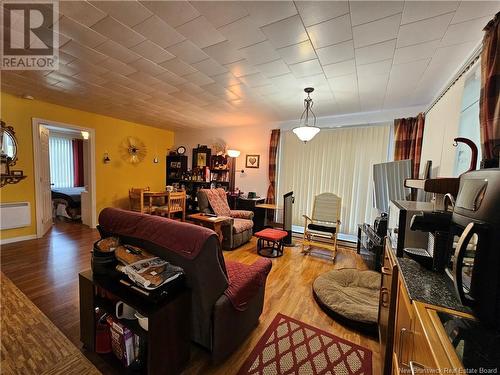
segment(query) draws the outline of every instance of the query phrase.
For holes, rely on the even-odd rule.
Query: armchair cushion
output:
[[[206,194],[209,203],[212,209],[216,215],[220,216],[224,216],[231,217],[231,211],[229,206],[227,200],[226,192],[221,188],[215,189],[202,189],[201,191]]]
[[[231,210],[230,212],[230,216],[234,218],[238,218],[251,220],[253,218],[254,214],[252,211],[242,210]]]
[[[253,221],[251,220],[235,218],[233,224],[233,229],[235,233],[241,233],[247,230],[252,230],[253,226]]]
[[[245,310],[249,301],[257,294],[261,287],[265,285],[266,279],[272,267],[272,262],[268,259],[262,258],[250,265],[232,261],[226,261],[226,266],[229,284],[224,293],[230,301],[233,306],[236,310],[243,311]]]
[[[317,224],[311,223],[312,224],[308,224],[307,229],[317,231],[330,233],[334,234],[336,231],[336,226],[324,225]]]

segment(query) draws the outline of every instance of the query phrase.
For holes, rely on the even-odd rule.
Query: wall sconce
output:
[[[157,156],[155,156],[153,160],[153,163],[158,164],[159,162],[159,160]]]
[[[111,160],[108,153],[106,152],[104,153],[103,162],[104,164],[108,164],[112,161]]]

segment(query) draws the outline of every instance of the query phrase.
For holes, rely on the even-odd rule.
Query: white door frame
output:
[[[91,228],[95,228],[97,224],[96,205],[96,180],[95,149],[95,129],[49,120],[38,118],[32,118],[33,136],[34,168],[35,195],[37,238],[42,237],[43,226],[42,219],[42,196],[41,184],[37,183],[40,181],[41,155],[40,157],[41,149],[39,134],[40,125],[53,126],[71,130],[81,131],[85,131],[89,133],[89,154],[90,162],[89,177],[90,175],[89,191],[91,199]]]

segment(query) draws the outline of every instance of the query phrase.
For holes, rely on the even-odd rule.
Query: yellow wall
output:
[[[13,229],[0,231],[0,238],[9,238],[36,234],[35,201],[32,126],[32,118],[36,118],[93,128],[96,132],[96,199],[97,215],[104,208],[108,206],[121,207],[128,207],[128,188],[133,187],[150,186],[151,188],[164,190],[165,182],[165,156],[169,148],[173,145],[174,133],[169,131],[96,114],[68,108],[36,100],[26,100],[8,94],[0,93],[0,116],[8,125],[13,126],[18,142],[18,161],[14,169],[22,169],[27,178],[17,184],[7,185],[0,189],[0,202],[30,201],[32,208],[32,222],[30,227]],[[139,139],[146,145],[147,153],[145,160],[138,164],[134,165],[122,160],[120,145],[129,135]],[[103,153],[108,151],[112,163],[106,164],[102,163]],[[159,164],[152,163],[156,152],[159,158]]]

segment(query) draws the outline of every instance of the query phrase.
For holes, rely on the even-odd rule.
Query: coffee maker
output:
[[[455,246],[448,246],[451,251],[450,261],[446,272],[453,282],[457,294],[463,304],[472,308],[479,319],[487,325],[500,329],[500,169],[484,169],[465,173],[460,176],[460,186],[451,219],[451,238],[458,236],[458,241]]]

